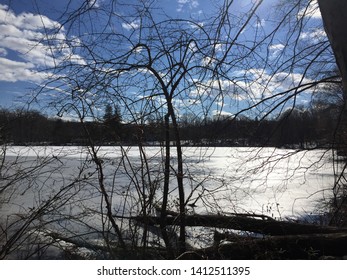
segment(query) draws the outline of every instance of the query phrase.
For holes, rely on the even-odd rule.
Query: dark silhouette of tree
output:
[[[103,118],[103,122],[106,128],[104,136],[106,140],[114,142],[121,139],[122,137],[122,132],[121,130],[122,128],[120,111],[118,107],[112,107],[112,105],[108,104],[107,104],[105,108],[105,112]]]
[[[85,235],[67,231],[68,226],[61,227],[64,234],[70,233],[72,238],[53,233],[47,233],[54,241],[65,240],[92,247],[85,236],[96,232],[104,239],[102,250],[107,258],[125,258],[133,255],[145,257],[160,252],[167,258],[175,258],[186,254],[189,248],[187,241],[189,226],[202,225],[201,216],[190,215],[191,208],[199,204],[207,211],[225,213],[216,196],[225,185],[224,178],[214,178],[213,174],[194,172],[194,165],[185,154],[184,145],[216,146],[220,145],[243,146],[298,146],[302,148],[322,135],[318,146],[331,147],[332,125],[321,122],[325,110],[302,110],[299,103],[301,97],[322,90],[322,86],[334,85],[340,82],[330,63],[321,63],[332,59],[328,41],[322,36],[312,39],[305,28],[310,25],[311,1],[297,0],[280,3],[276,8],[276,18],[271,18],[272,25],[265,29],[257,13],[265,1],[252,1],[239,12],[236,1],[224,1],[212,7],[209,13],[198,18],[172,18],[159,8],[156,2],[148,1],[124,2],[120,1],[84,2],[78,7],[69,6],[59,20],[62,24],[57,35],[51,34],[45,38],[56,57],[56,67],[50,70],[51,76],[37,94],[55,91],[61,93],[49,102],[60,116],[73,115],[78,122],[52,121],[30,113],[24,118],[15,115],[12,126],[22,129],[11,131],[13,139],[30,143],[44,140],[36,130],[35,123],[44,123],[56,130],[52,137],[59,142],[72,141],[86,147],[87,159],[81,161],[71,182],[64,178],[48,177],[42,183],[60,184],[57,192],[48,199],[39,197],[39,203],[29,213],[19,231],[6,241],[0,256],[5,257],[18,242],[28,226],[40,220],[40,229],[50,224],[46,218],[54,217],[57,221],[76,222],[88,228]],[[250,222],[255,233],[272,218],[250,213],[256,222],[236,213],[232,220]],[[99,146],[106,142],[120,145],[114,148],[119,155],[117,161],[109,158]],[[55,155],[47,158],[48,167],[62,175],[63,161]],[[159,150],[153,155],[146,150],[146,142],[159,139]],[[8,190],[13,181],[23,179],[8,173],[9,183],[2,188]],[[96,197],[99,202],[89,207],[82,203]],[[102,222],[96,226],[84,218],[89,216]],[[26,170],[25,164],[15,160],[17,170]],[[70,49],[66,58],[60,56],[62,47]],[[75,202],[80,206],[79,216],[73,215]],[[137,153],[136,161],[129,152],[135,145]],[[234,114],[223,114],[226,108],[233,108]],[[201,160],[209,156],[201,149]],[[263,161],[261,169],[273,160]],[[6,170],[11,165],[3,161]],[[104,109],[104,114],[100,122],[100,114]],[[341,175],[338,185],[345,179]],[[245,164],[254,158],[246,158]]]
[[[328,36],[342,80],[343,92],[343,103],[339,118],[338,125],[336,132],[336,148],[342,155],[346,155],[347,145],[347,136],[346,132],[347,122],[347,75],[347,31],[343,26],[346,22],[344,15],[347,11],[347,6],[346,2],[333,0],[332,1],[322,0],[318,0],[319,7],[322,15],[325,30]],[[333,215],[332,224],[343,225],[345,226],[347,222],[345,217],[347,212],[347,194],[346,196],[347,183],[345,179],[345,171],[347,164],[346,162],[340,173],[338,173],[334,188],[333,209]]]

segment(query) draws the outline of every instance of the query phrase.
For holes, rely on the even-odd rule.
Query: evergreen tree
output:
[[[105,108],[105,113],[103,117],[103,121],[106,128],[105,138],[108,140],[115,140],[116,138],[120,138],[121,124],[121,117],[119,111],[120,111],[118,107],[117,106],[113,107],[109,104],[107,104]]]

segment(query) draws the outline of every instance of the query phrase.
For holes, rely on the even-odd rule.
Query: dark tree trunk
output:
[[[185,225],[194,227],[195,226],[218,228],[222,228],[246,231],[260,234],[276,236],[285,235],[319,234],[332,233],[346,232],[347,229],[343,229],[334,227],[319,226],[310,224],[304,224],[282,221],[277,221],[273,219],[264,217],[262,220],[260,216],[253,217],[242,215],[227,216],[215,215],[185,215]],[[150,225],[160,225],[160,217],[139,217],[133,218],[137,221],[143,223],[147,223]],[[166,220],[167,225],[179,225],[180,219],[176,216],[168,216]]]

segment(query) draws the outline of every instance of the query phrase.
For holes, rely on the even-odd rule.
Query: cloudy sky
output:
[[[22,103],[21,97],[29,92],[47,78],[50,73],[49,69],[55,66],[57,62],[57,57],[43,40],[48,32],[61,28],[61,24],[55,20],[64,7],[64,1],[49,1],[49,6],[47,1],[23,1],[25,0],[12,1],[0,0],[0,105],[3,107],[20,107]],[[63,28],[59,35],[63,40],[65,37]],[[66,52],[65,55],[70,55]]]
[[[16,107],[22,105],[20,97],[29,92],[36,86],[41,84],[52,74],[51,69],[61,61],[68,58],[81,64],[85,62],[83,57],[73,52],[69,47],[51,48],[44,39],[52,32],[57,32],[59,38],[62,42],[69,37],[71,43],[72,34],[68,34],[66,28],[62,26],[62,20],[60,16],[67,8],[70,1],[64,0],[54,1],[36,0],[0,0],[0,107]],[[296,81],[309,82],[309,78],[303,77],[301,73],[278,71],[273,76],[267,69],[252,68],[243,70],[247,72],[247,78],[256,81],[253,85],[249,95],[257,99],[260,95],[264,96],[272,94],[280,89],[285,90],[286,87],[295,85]],[[202,14],[208,14],[218,1],[202,0],[161,0],[159,2],[164,12],[173,17],[198,19]],[[273,11],[276,0],[265,0],[258,11],[257,26],[265,30],[271,29],[269,19],[269,11]],[[316,43],[325,38],[325,32],[320,28],[308,26],[307,31],[300,32],[300,43],[305,44],[305,42]],[[276,38],[269,44],[266,51],[270,59],[275,60],[282,56],[285,48],[284,39]],[[122,22],[121,27],[126,32],[130,32],[139,28],[141,23],[135,17],[132,21]],[[242,11],[248,8],[257,1],[254,0],[236,1],[235,9]],[[311,10],[306,10],[305,15],[310,17],[314,20],[320,21],[320,15],[315,6]],[[89,0],[89,5],[94,5],[96,9],[106,0]],[[236,85],[222,80],[223,89],[230,89]],[[237,87],[242,88],[249,87],[244,80],[239,80]],[[226,106],[222,111],[226,114],[233,114],[232,109]],[[240,95],[236,99],[242,100],[246,97]],[[210,63],[208,56],[203,63]],[[75,4],[80,1],[71,1]],[[241,76],[242,70],[238,70]],[[299,11],[297,17],[301,16]]]

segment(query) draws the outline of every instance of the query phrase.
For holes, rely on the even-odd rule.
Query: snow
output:
[[[301,151],[285,149],[267,148],[231,148],[227,147],[207,148],[184,147],[186,198],[194,191],[189,201],[193,202],[203,191],[204,201],[197,200],[198,209],[194,211],[205,212],[219,211],[224,212],[252,212],[280,217],[295,216],[315,212],[316,202],[329,197],[334,181],[332,152],[324,150]],[[86,174],[96,171],[90,160],[87,167],[83,166],[84,160],[90,158],[88,151],[85,147],[68,147],[9,147],[6,153],[8,159],[16,158],[27,165],[38,158],[53,161],[49,163],[42,173],[37,174],[36,183],[48,186],[47,180],[55,184],[66,184],[77,176],[82,168],[86,168]],[[141,165],[138,147],[99,147],[98,151],[99,157],[103,159],[106,182],[113,186],[115,191],[124,191],[136,181],[140,181],[140,169]],[[159,147],[143,147],[148,161],[152,179],[162,180],[162,152]],[[176,164],[173,147],[172,152],[172,168]],[[172,188],[174,196],[175,181],[172,177]],[[50,173],[46,171],[54,166],[56,171]],[[22,199],[25,204],[25,194]]]
[[[323,206],[331,196],[334,180],[332,152],[324,150],[296,150],[269,148],[238,148],[222,147],[214,148],[184,147],[184,176],[185,196],[188,200],[187,205],[192,204],[197,207],[187,207],[188,213],[211,213],[215,214],[242,213],[253,213],[267,215],[277,219],[296,218],[321,215],[325,210]],[[0,203],[1,224],[4,228],[19,217],[15,214],[30,214],[30,209],[37,208],[51,199],[50,205],[46,210],[46,227],[50,230],[73,236],[77,232],[88,235],[89,240],[97,240],[101,238],[97,232],[102,228],[112,228],[105,217],[105,204],[101,195],[96,167],[87,148],[71,146],[61,147],[27,147],[9,146],[6,151],[5,164],[1,171],[2,178],[12,178],[13,182],[10,189],[5,190],[8,196],[2,194],[1,198],[8,203]],[[143,147],[142,158],[146,157],[148,165],[144,165],[140,160],[140,149],[136,147],[98,147],[97,152],[104,168],[104,183],[112,203],[112,212],[117,215],[131,216],[141,213],[143,203],[138,199],[143,197],[143,189],[157,188],[154,203],[161,203],[162,196],[164,152],[158,147]],[[177,202],[178,192],[173,170],[170,181],[169,208],[177,212],[178,206]],[[171,160],[172,170],[176,168],[175,148],[173,146]],[[118,224],[124,230],[129,230],[125,224]],[[148,175],[152,180],[149,186]],[[34,222],[32,230],[37,226]]]

